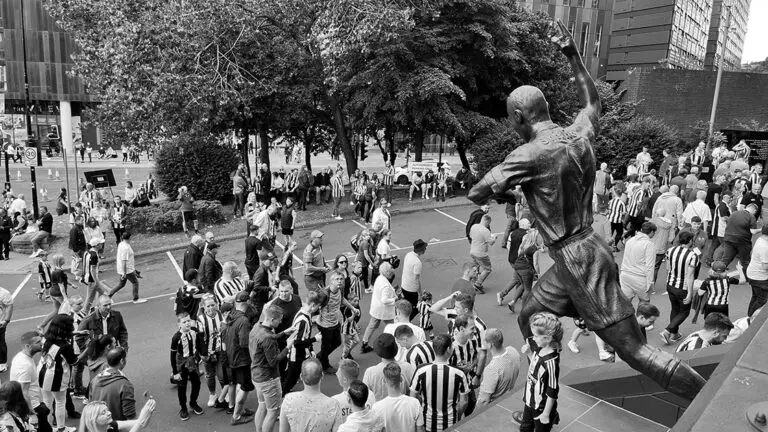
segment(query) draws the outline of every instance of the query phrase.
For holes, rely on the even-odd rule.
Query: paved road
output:
[[[135,384],[137,396],[148,390],[159,402],[153,430],[176,431],[217,431],[246,430],[249,426],[234,428],[228,425],[229,418],[221,412],[208,411],[204,416],[193,416],[189,422],[181,423],[178,419],[175,389],[168,382],[170,372],[168,350],[171,336],[176,331],[171,299],[179,284],[179,279],[166,254],[140,260],[137,266],[143,273],[141,293],[151,301],[142,305],[130,304],[130,286],[116,295],[117,309],[124,315],[129,331],[131,348],[126,373]],[[461,263],[468,257],[468,247],[464,234],[464,222],[473,208],[469,205],[439,211],[432,210],[395,217],[393,243],[402,248],[397,252],[402,258],[413,241],[419,237],[431,243],[424,258],[424,285],[438,299],[448,294],[452,281],[459,276]],[[477,297],[477,310],[489,326],[501,328],[508,344],[519,347],[522,343],[515,316],[504,307],[495,306],[495,294],[509,279],[511,272],[506,261],[506,251],[494,245],[492,255],[492,262],[495,270],[487,280],[488,294]],[[7,338],[11,356],[20,349],[18,340],[21,333],[34,328],[49,307],[37,301],[34,295],[37,286],[36,275],[18,293],[13,323],[9,325]],[[327,259],[349,251],[348,238],[360,228],[352,220],[325,226],[325,255]],[[582,354],[575,355],[566,350],[563,355],[564,375],[567,370],[599,364],[594,339],[581,337]],[[749,286],[738,286],[732,291],[731,302],[732,318],[744,316],[750,295]],[[662,311],[661,325],[649,332],[650,344],[660,345],[659,330],[666,324],[669,308],[666,296],[656,295],[652,300]],[[220,261],[234,260],[242,265],[243,257],[241,240],[223,244]],[[502,231],[505,223],[503,207],[496,206],[491,210],[494,232]],[[23,276],[4,276],[0,277],[1,285],[12,291],[22,281]],[[327,394],[335,394],[340,391],[335,377],[325,376],[323,386]],[[354,353],[363,368],[372,365],[377,360],[373,354],[361,355]],[[115,283],[114,269],[107,266],[102,277],[110,285]],[[301,230],[296,237],[300,245],[307,245],[309,232]],[[565,338],[569,338],[574,327],[571,319],[565,319]],[[689,332],[698,328],[688,322],[682,327],[682,332]],[[444,322],[437,316],[435,322],[437,330],[444,329]],[[203,388],[200,404],[207,401],[208,391]],[[368,310],[369,296],[364,296],[362,308]],[[252,400],[248,404],[252,409],[256,402]],[[297,269],[297,277],[301,278],[301,271]],[[367,325],[364,317],[361,327]],[[180,261],[180,251],[175,258]],[[333,360],[338,360],[338,350]],[[6,373],[0,379],[7,380]]]

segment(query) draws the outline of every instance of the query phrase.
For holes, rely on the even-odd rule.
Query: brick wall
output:
[[[627,90],[624,98],[629,101],[642,101],[639,110],[641,114],[657,117],[678,128],[684,136],[688,135],[692,126],[699,121],[709,122],[716,80],[716,72],[693,70],[679,70],[667,69],[639,70],[632,70],[622,87]],[[724,72],[722,82],[715,124],[715,130],[724,129],[733,125],[734,119],[745,120],[755,119],[762,123],[768,122],[768,74]]]

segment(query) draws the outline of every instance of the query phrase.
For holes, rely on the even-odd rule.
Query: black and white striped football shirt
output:
[[[711,344],[700,336],[698,332],[694,332],[684,339],[682,343],[677,348],[676,352],[681,352],[695,350],[707,347]]]
[[[405,361],[417,368],[424,363],[430,363],[434,362],[435,354],[432,341],[427,341],[415,344],[406,352]]]
[[[410,390],[421,397],[426,430],[430,432],[446,430],[455,424],[459,420],[458,407],[459,397],[469,392],[470,388],[465,374],[459,369],[444,363],[433,363],[429,364],[422,364],[415,372],[412,380]]]
[[[229,280],[225,280],[222,278],[215,282],[214,287],[214,293],[219,304],[221,304],[224,300],[226,298],[234,296],[244,289],[244,282],[239,278]]]
[[[615,197],[609,201],[609,216],[608,218],[611,223],[623,223],[623,218],[626,212],[626,205],[619,197]]]
[[[685,284],[686,272],[688,267],[698,268],[699,264],[699,258],[697,253],[692,249],[686,246],[682,245],[668,249],[666,256],[668,261],[669,271],[667,282],[668,286],[679,289],[687,289]]]

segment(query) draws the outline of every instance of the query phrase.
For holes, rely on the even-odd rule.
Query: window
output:
[[[0,91],[5,91],[7,90],[6,85],[6,67],[7,66],[4,65],[0,66]]]
[[[568,26],[569,33],[573,36],[575,35],[575,29],[576,23],[574,22],[570,22]]]
[[[580,7],[584,7],[585,5],[585,0],[578,0],[577,2],[577,6]]]
[[[594,57],[599,57],[600,55],[600,49],[602,37],[602,25],[598,24],[596,28],[594,46]]]
[[[600,0],[592,0],[592,7],[597,9],[598,8],[600,7]]]
[[[582,56],[584,56],[585,55],[588,44],[587,43],[589,36],[589,31],[590,23],[584,23],[582,24],[581,35],[581,47],[580,51]]]

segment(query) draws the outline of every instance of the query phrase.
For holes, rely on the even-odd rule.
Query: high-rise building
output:
[[[44,7],[42,0],[0,0],[0,135],[4,143],[23,145],[28,136],[25,117],[24,54],[22,35],[26,36],[26,51],[30,104],[30,118],[34,137],[44,141],[50,139],[63,141],[65,145],[71,145],[72,140],[82,139],[97,144],[97,134],[94,129],[81,128],[81,113],[86,104],[93,101],[82,82],[71,74],[73,66],[71,56],[77,49],[73,38],[60,29]],[[24,8],[24,19],[22,22],[22,1]]]
[[[519,0],[520,4],[535,12],[541,11],[551,16],[554,20],[559,19],[568,27],[582,55],[585,65],[593,77],[604,78],[608,57],[609,40],[614,0]]]
[[[717,70],[720,58],[723,52],[723,43],[726,37],[725,28],[729,11],[731,15],[730,28],[727,36],[728,42],[725,50],[724,63],[724,70],[739,70],[741,66],[741,61],[749,16],[751,0],[714,0],[705,60],[705,70]]]
[[[712,15],[712,0],[616,0],[614,4],[614,13],[607,69],[607,80],[624,80],[630,69],[656,67],[690,69],[704,69],[708,37]]]

